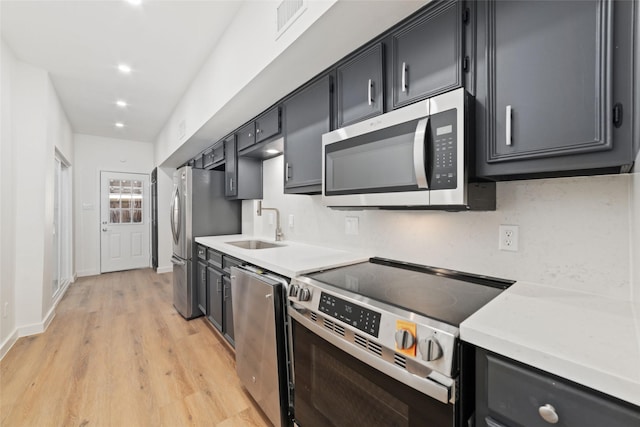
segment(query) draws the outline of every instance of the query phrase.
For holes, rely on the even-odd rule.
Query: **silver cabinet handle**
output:
[[[538,411],[543,420],[551,424],[555,424],[559,422],[559,418],[554,407],[550,404],[546,404],[540,407],[539,407]]]
[[[506,145],[511,147],[512,143],[512,106],[507,104],[506,109]]]
[[[288,182],[290,178],[290,172],[289,174],[290,168],[290,166],[288,162],[286,162],[285,167],[285,182]]]
[[[221,286],[221,279],[217,279],[216,282],[216,292],[219,293],[222,291]]]
[[[262,131],[260,129],[256,129],[256,135],[260,133]]]
[[[103,233],[104,232],[107,232],[109,230],[106,228],[102,228]]]
[[[403,62],[402,65],[401,85],[402,92],[406,92],[407,90],[407,82],[406,75],[407,69],[406,62]]]
[[[233,178],[230,178],[229,183],[230,192],[233,192]]]
[[[372,88],[373,84],[372,79],[369,79],[368,82],[368,105],[371,106],[374,101],[372,97]]]
[[[427,189],[429,188],[426,175],[426,164],[428,164],[425,152],[425,144],[426,132],[429,121],[429,116],[420,120],[417,125],[414,138],[413,156],[414,158],[414,169],[418,188],[423,188]]]

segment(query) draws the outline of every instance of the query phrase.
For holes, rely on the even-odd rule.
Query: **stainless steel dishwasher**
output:
[[[286,279],[250,266],[231,267],[231,287],[234,318],[236,362],[237,373],[243,385],[273,424],[277,427],[289,425],[289,378],[286,324],[286,297],[288,283]]]

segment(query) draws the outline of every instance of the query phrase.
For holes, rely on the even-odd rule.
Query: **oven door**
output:
[[[292,317],[291,325],[293,348],[294,384],[294,420],[299,427],[381,426],[388,427],[412,426],[449,427],[454,425],[455,420],[454,405],[440,402],[396,380],[364,363],[320,337]]]

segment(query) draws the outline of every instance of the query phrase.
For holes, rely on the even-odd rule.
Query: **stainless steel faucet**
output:
[[[258,201],[257,212],[257,216],[262,216],[262,211],[265,210],[272,210],[276,212],[276,224],[277,224],[275,232],[275,240],[278,241],[282,241],[284,237],[282,230],[280,226],[280,214],[278,209],[276,208],[270,208],[262,207],[262,201],[260,200]]]

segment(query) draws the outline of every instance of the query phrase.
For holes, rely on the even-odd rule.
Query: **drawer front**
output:
[[[251,146],[256,142],[255,133],[255,128],[254,121],[242,128],[236,133],[237,141],[237,147],[238,151],[240,151]]]
[[[230,273],[230,271],[231,267],[244,265],[245,263],[242,261],[236,258],[227,255],[223,255],[223,269],[226,273]]]
[[[207,257],[206,252],[206,248],[203,246],[199,245],[198,244],[197,249],[198,258],[205,260]]]
[[[513,425],[532,427],[549,427],[550,425],[571,427],[598,426],[635,427],[640,426],[640,412],[636,412],[624,405],[608,399],[596,393],[543,374],[488,355],[488,374],[487,400],[490,417],[485,420],[487,426],[494,427]],[[558,421],[554,424],[544,419],[543,414],[550,420],[555,412]]]
[[[223,254],[213,249],[208,249],[207,254],[207,258],[210,265],[220,268],[222,268],[222,264]]]

